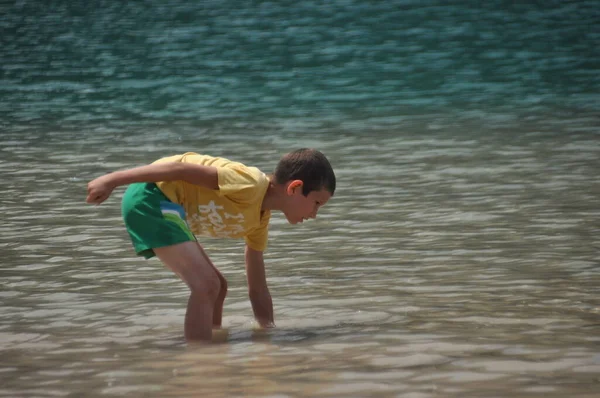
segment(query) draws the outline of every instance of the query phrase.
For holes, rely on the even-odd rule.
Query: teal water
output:
[[[58,1],[47,3],[20,1],[0,7],[2,73],[0,83],[0,110],[3,130],[54,127],[61,129],[118,129],[157,123],[247,129],[248,124],[265,124],[275,131],[284,131],[299,122],[301,131],[336,131],[381,129],[399,131],[416,115],[460,121],[492,119],[511,122],[515,118],[561,118],[580,113],[596,115],[600,109],[600,60],[599,3],[595,1],[549,1],[537,4],[517,4],[506,1],[490,1],[483,4],[434,1],[359,2],[355,1],[252,2],[242,5],[232,1],[172,2],[96,2]]]
[[[598,1],[488,2],[396,1],[331,1],[289,2],[155,2],[14,1],[0,3],[0,353],[0,397],[379,397],[432,398],[505,397],[532,398],[597,397],[600,387],[600,42]],[[191,150],[229,157],[271,171],[280,155],[301,145],[319,148],[330,158],[338,177],[338,190],[316,221],[293,227],[275,213],[266,258],[269,284],[274,302],[277,328],[267,332],[255,331],[246,291],[241,242],[202,240],[203,246],[230,283],[222,331],[211,348],[186,345],[181,332],[188,289],[156,260],[145,261],[134,256],[120,217],[121,187],[101,207],[85,205],[86,181],[106,172],[148,163],[163,156]]]

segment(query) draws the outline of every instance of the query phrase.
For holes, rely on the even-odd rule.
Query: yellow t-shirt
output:
[[[157,182],[157,186],[171,201],[180,205],[185,209],[188,225],[194,234],[207,236],[227,238],[244,238],[248,246],[255,250],[264,251],[266,247],[268,238],[268,225],[270,217],[270,211],[261,212],[261,206],[269,184],[268,177],[257,168],[244,165],[224,158],[214,157],[189,152],[184,154],[167,157],[158,160],[153,163],[176,162],[200,164],[217,168],[219,190],[213,190],[182,181],[169,181]]]

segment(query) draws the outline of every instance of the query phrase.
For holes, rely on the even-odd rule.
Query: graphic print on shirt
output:
[[[192,228],[198,231],[202,234],[226,238],[238,236],[244,232],[244,216],[242,213],[232,214],[226,212],[223,206],[219,206],[212,199],[207,205],[198,205],[198,213],[188,218],[188,222]]]

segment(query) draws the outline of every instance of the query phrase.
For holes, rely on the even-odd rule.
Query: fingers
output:
[[[91,194],[87,196],[86,201],[87,203],[92,204],[99,204],[106,200],[107,196],[103,195],[97,195]]]
[[[106,176],[102,176],[95,179],[91,181],[87,184],[87,194],[86,202],[91,204],[95,204],[97,205],[103,202],[110,196],[112,192],[115,187],[109,180]]]
[[[110,195],[110,192],[99,191],[95,190],[92,188],[88,188],[88,194],[86,198],[86,202],[90,204],[99,204],[106,200]]]
[[[261,319],[257,319],[258,324],[259,322],[260,327],[266,329],[275,328],[275,326],[274,322],[267,320]]]
[[[87,190],[88,194],[86,200],[86,202],[90,204],[94,204],[98,205],[104,201],[111,195],[112,189],[108,185],[104,184],[97,178],[97,179],[90,181],[87,185]]]

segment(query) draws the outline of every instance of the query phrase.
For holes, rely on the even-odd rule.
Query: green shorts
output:
[[[188,227],[183,207],[170,201],[154,183],[137,183],[129,185],[123,197],[122,204],[122,213],[126,228],[131,238],[136,253],[148,259],[156,255],[152,249],[189,241],[196,241],[195,237]]]

